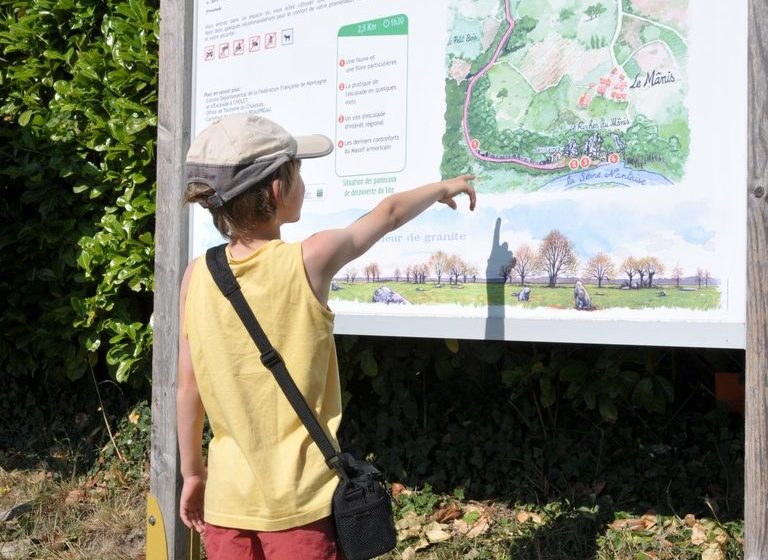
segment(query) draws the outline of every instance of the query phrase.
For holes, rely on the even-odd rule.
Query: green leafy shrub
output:
[[[397,517],[402,517],[409,512],[413,512],[418,515],[428,515],[432,513],[439,501],[439,496],[433,493],[431,485],[427,483],[422,489],[415,491],[405,492],[399,495],[395,501],[395,513]]]
[[[740,478],[743,467],[743,442],[737,420],[716,406],[706,384],[712,383],[712,367],[701,350],[462,341],[453,341],[342,336],[338,341],[346,407],[339,437],[344,448],[359,454],[370,454],[391,480],[422,488],[429,483],[436,493],[462,487],[471,498],[507,496],[536,504],[555,499],[586,507],[598,506],[609,511],[617,507],[708,513],[711,504],[718,503],[719,513],[738,514]],[[738,352],[721,351],[719,355],[736,360],[729,365],[739,371]]]
[[[151,332],[148,324],[151,311],[157,81],[157,2],[141,0],[20,0],[0,5],[0,217],[0,264],[3,270],[0,293],[7,310],[0,318],[4,338],[0,343],[0,369],[11,376],[39,374],[56,378],[78,379],[92,366],[106,369],[114,379],[142,383],[148,373]]]
[[[143,400],[136,403],[135,407],[119,420],[108,442],[105,442],[101,449],[98,462],[94,464],[92,471],[95,475],[100,472],[104,474],[107,483],[120,485],[136,483],[147,476],[150,456],[151,436],[151,409],[148,401]]]

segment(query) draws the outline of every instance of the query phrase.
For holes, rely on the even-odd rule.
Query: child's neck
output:
[[[251,235],[246,238],[239,238],[235,240],[231,240],[228,245],[228,249],[230,254],[233,258],[238,260],[243,259],[251,255],[268,242],[277,239],[281,238],[279,225],[275,225],[270,227],[264,228],[264,230]]]

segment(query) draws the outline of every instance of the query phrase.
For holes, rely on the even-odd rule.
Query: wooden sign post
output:
[[[181,482],[176,431],[176,378],[178,357],[179,299],[178,291],[188,259],[189,222],[187,209],[183,202],[185,156],[190,140],[194,2],[190,0],[162,0],[160,4],[160,62],[158,116],[156,227],[155,240],[155,289],[153,319],[154,342],[153,347],[152,411],[150,490],[159,507],[166,535],[167,551],[147,550],[147,560],[174,560],[190,558],[190,534],[178,516]],[[148,529],[153,526],[148,515]]]
[[[745,485],[745,560],[768,560],[768,3],[764,0],[750,0],[749,6],[748,105],[748,165],[747,204],[748,208],[746,348]]]

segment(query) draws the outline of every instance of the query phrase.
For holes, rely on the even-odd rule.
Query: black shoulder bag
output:
[[[355,459],[349,454],[336,451],[317,419],[288,372],[282,359],[269,341],[247,302],[228,264],[225,252],[225,244],[209,249],[206,254],[206,262],[216,284],[232,305],[261,353],[261,361],[271,372],[290,403],[324,456],[327,465],[338,473],[340,479],[332,499],[332,508],[338,543],[347,560],[366,560],[386,553],[396,546],[396,535],[392,514],[391,497],[384,486],[382,474],[369,462]]]

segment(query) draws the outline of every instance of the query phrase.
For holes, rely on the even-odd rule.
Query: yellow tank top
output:
[[[337,484],[336,474],[327,467],[321,454],[269,371],[261,364],[259,352],[230,304],[215,285],[204,259],[200,258],[193,268],[186,299],[184,331],[189,341],[195,377],[213,434],[208,451],[208,476],[205,494],[205,521],[224,527],[267,531],[282,530],[306,524],[330,515],[332,494]],[[246,298],[270,341],[283,358],[290,374],[336,447],[336,433],[341,417],[341,399],[336,351],[333,336],[333,313],[317,300],[306,278],[300,243],[287,244],[273,239],[245,260],[233,260],[228,253],[229,262]]]

